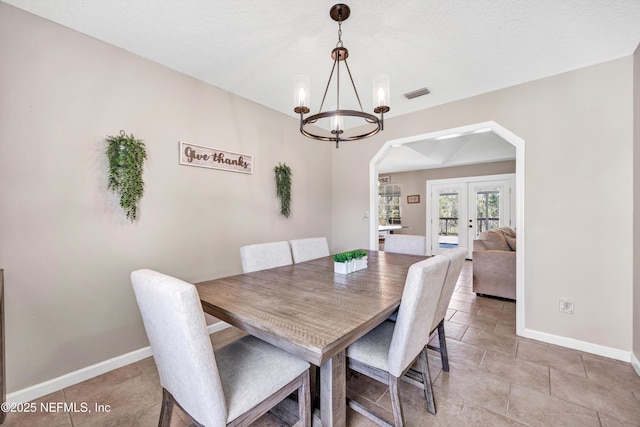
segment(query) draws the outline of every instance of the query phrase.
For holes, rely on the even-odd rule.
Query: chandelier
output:
[[[338,149],[340,141],[351,141],[358,140],[373,136],[383,129],[384,113],[390,111],[389,102],[389,78],[385,76],[379,76],[374,79],[373,86],[374,112],[380,117],[364,112],[347,60],[350,52],[343,46],[341,25],[350,15],[350,8],[344,4],[336,4],[330,10],[330,17],[338,23],[338,41],[331,53],[333,64],[318,113],[305,117],[310,111],[310,79],[306,76],[296,76],[294,83],[294,112],[300,114],[300,132],[307,137],[317,140],[335,142]],[[360,110],[343,109],[340,99],[340,83],[341,63],[343,61]],[[323,112],[324,105],[334,74],[336,75],[336,95],[337,105]],[[356,127],[366,126],[364,132],[351,135],[344,130],[344,118],[355,119],[361,124]],[[323,130],[320,124],[323,119],[331,121],[324,124],[331,130],[324,133],[318,132]]]

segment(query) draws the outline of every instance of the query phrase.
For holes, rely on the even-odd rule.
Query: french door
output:
[[[431,215],[431,219],[427,213],[427,235],[431,237],[431,254],[438,254],[443,249],[457,247],[465,247],[468,240],[468,232],[466,220],[468,208],[468,197],[466,184],[460,183],[447,183],[443,184],[432,184],[430,194]]]
[[[458,247],[466,247],[468,251],[468,258],[472,259],[473,240],[483,231],[503,226],[512,226],[512,205],[514,198],[511,193],[515,178],[514,174],[441,180],[432,180],[427,182],[427,194],[430,201],[427,210],[427,231],[429,246],[426,251],[433,255],[440,253],[444,249]]]

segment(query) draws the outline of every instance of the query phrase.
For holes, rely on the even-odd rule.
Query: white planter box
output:
[[[334,272],[341,274],[348,274],[360,270],[367,268],[368,262],[366,257],[362,257],[364,258],[357,259],[342,263],[334,262]]]

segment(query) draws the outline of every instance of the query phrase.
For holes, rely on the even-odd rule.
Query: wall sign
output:
[[[251,174],[253,173],[253,156],[244,154],[230,152],[218,149],[191,144],[186,142],[180,141],[180,164],[184,165],[216,169]]]
[[[380,185],[389,184],[391,183],[391,177],[389,176],[379,176],[378,180]]]

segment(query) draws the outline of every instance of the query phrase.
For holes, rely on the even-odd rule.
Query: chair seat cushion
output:
[[[346,355],[350,359],[355,360],[384,371],[388,371],[388,356],[395,325],[395,323],[387,320],[356,341],[347,348]]]
[[[218,368],[228,410],[228,423],[266,399],[300,375],[311,367],[309,363],[253,336],[246,336],[214,352]]]

